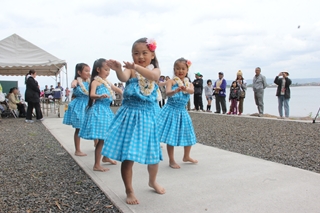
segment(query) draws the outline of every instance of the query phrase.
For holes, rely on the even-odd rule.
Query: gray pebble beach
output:
[[[233,115],[219,115],[203,113],[190,113],[197,138],[197,142],[206,145],[238,153],[263,159],[315,172],[320,173],[320,122],[312,123],[312,120],[300,122],[301,121],[282,120],[274,118],[270,119],[254,117],[248,117]]]
[[[1,162],[0,177],[0,212],[120,212],[90,178],[76,163],[44,126],[40,121],[32,124],[26,124],[23,119],[5,118],[0,122],[0,158]],[[192,119],[198,142],[202,144],[267,160],[320,173],[320,148],[319,123],[312,124],[312,121],[304,122],[297,122],[273,119],[257,118],[238,116],[219,115],[195,112],[190,114]]]
[[[45,127],[42,123],[38,121],[31,124],[25,123],[25,119],[17,119],[7,118],[1,120],[0,127],[0,160],[1,164],[0,173],[0,212],[101,212],[116,213],[121,212],[112,203],[108,198],[79,166]]]

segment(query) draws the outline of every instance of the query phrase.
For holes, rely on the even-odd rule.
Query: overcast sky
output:
[[[195,72],[201,72],[205,79],[216,79],[219,71],[225,72],[225,79],[230,80],[234,79],[238,70],[242,70],[245,79],[252,79],[255,67],[261,67],[262,73],[268,78],[273,78],[281,71],[287,70],[292,78],[320,78],[320,17],[319,12],[320,0],[227,0],[221,1],[213,0],[209,1],[199,0],[160,0],[156,1],[90,0],[85,1],[77,0],[32,1],[2,0],[0,18],[0,40],[5,38],[15,33],[34,44],[68,63],[69,81],[74,78],[74,68],[76,63],[83,62],[92,67],[93,62],[100,57],[122,61],[132,61],[131,48],[133,42],[142,37],[154,38],[158,45],[156,52],[159,62],[162,74],[172,76],[173,63],[177,58],[184,57],[188,59],[193,63],[188,74],[193,80]],[[41,86],[45,84],[54,84],[53,78],[37,78]],[[116,73],[112,72],[109,78],[113,82],[117,82]],[[15,80],[17,77],[1,78]]]

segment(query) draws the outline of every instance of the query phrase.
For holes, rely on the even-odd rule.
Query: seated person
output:
[[[45,85],[45,89],[43,90],[44,92],[45,98],[48,98],[49,95],[52,95],[52,91],[48,88],[48,85]]]
[[[9,108],[13,110],[17,110],[18,108],[19,113],[19,117],[24,117],[26,116],[25,107],[24,103],[23,103],[19,100],[18,95],[19,91],[17,87],[14,87],[10,89],[8,96],[8,102]]]

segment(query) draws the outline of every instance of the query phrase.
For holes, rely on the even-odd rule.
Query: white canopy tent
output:
[[[16,34],[14,34],[0,41],[0,75],[9,76],[19,76],[26,75],[30,69],[34,69],[38,76],[55,76],[57,82],[58,75],[61,81],[61,72],[65,73],[66,77],[66,82],[68,86],[67,64],[65,60],[62,60],[54,56],[33,44]],[[65,72],[63,70],[65,67]]]

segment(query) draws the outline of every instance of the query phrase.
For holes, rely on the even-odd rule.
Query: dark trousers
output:
[[[225,114],[227,110],[226,109],[226,101],[224,96],[220,96],[216,95],[215,96],[216,102],[215,100],[216,106],[216,112],[220,113],[221,111],[221,109],[222,107],[222,112]],[[221,106],[220,108],[220,104]]]
[[[40,103],[38,102],[28,102],[27,112],[26,119],[28,120],[32,120],[32,114],[34,107],[36,111],[36,118],[38,119],[42,119],[43,117],[40,106]]]
[[[243,114],[241,113],[243,113],[243,108],[244,98],[241,98],[240,96],[238,103],[238,109],[239,113]],[[232,112],[232,109],[230,104],[230,107],[229,112]]]
[[[20,116],[24,115],[24,117],[26,113],[25,110],[24,104],[17,104],[17,107],[19,112],[19,116]]]
[[[194,95],[194,105],[196,110],[203,110],[203,108],[202,95],[201,94],[199,95]]]
[[[231,99],[231,103],[230,108],[231,109],[230,112],[234,114],[237,114],[238,112],[238,108],[237,104],[238,100],[236,99]]]
[[[159,101],[159,105],[161,109],[165,104],[165,99],[162,99],[162,101]]]

